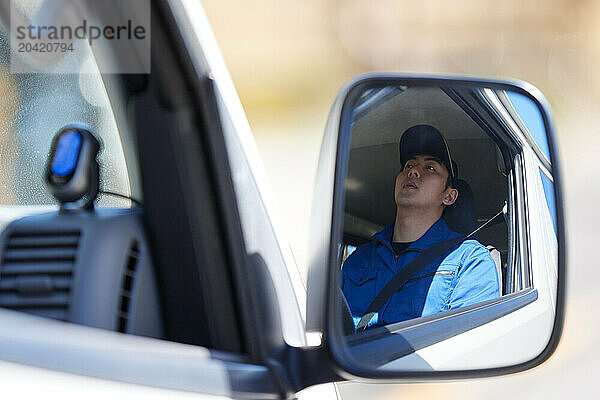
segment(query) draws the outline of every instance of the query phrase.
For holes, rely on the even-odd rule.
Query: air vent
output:
[[[0,270],[0,307],[2,307],[60,320],[67,320],[72,276],[80,235],[80,231],[66,231],[64,232],[13,232],[7,240]]]
[[[119,306],[118,321],[117,320],[118,327],[118,331],[125,333],[127,329],[131,305],[132,293],[138,261],[140,256],[139,251],[139,246],[137,241],[133,241],[130,247],[122,279],[122,283]]]

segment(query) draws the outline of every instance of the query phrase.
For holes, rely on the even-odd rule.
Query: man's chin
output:
[[[395,200],[397,206],[400,207],[414,207],[418,205],[418,201],[413,197],[415,196],[397,196]]]

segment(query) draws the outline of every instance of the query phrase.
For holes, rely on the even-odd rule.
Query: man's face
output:
[[[395,192],[395,200],[398,207],[407,207],[437,210],[454,203],[458,195],[458,191],[451,187],[446,187],[449,172],[438,157],[429,155],[415,155],[406,162],[403,169],[396,177]]]

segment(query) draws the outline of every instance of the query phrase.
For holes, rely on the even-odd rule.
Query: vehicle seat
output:
[[[442,216],[451,230],[464,235],[471,233],[478,228],[477,220],[475,210],[473,194],[471,187],[465,180],[458,179],[455,186],[459,193],[457,200],[452,206],[446,207]],[[499,279],[499,290],[502,295],[502,275],[500,254],[498,250],[492,246],[487,246],[494,261]],[[473,238],[479,241],[479,235],[475,234]]]
[[[343,292],[340,287],[338,289],[338,297],[337,301],[338,305],[338,312],[342,320],[342,324],[344,335],[349,335],[355,333],[355,327],[350,308]]]
[[[502,278],[501,263],[501,256],[499,250],[497,250],[494,246],[488,245],[487,248],[489,250],[492,257],[496,265],[497,272],[499,280],[499,289],[501,294],[503,294]]]
[[[470,233],[477,229],[477,220],[476,216],[472,189],[468,183],[462,179],[458,179],[455,186],[459,193],[457,200],[452,206],[446,207],[442,216],[451,230],[458,233],[465,235]],[[478,235],[474,235],[476,239],[478,239]]]

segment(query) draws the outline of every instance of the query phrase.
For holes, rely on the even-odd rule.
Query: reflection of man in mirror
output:
[[[459,196],[456,186],[458,168],[452,160],[446,141],[437,129],[428,125],[418,125],[410,128],[402,135],[399,146],[402,171],[397,175],[395,183],[395,200],[397,208],[395,221],[373,236],[369,242],[357,248],[344,263],[342,271],[342,288],[356,326],[376,296],[399,271],[431,246],[450,239],[457,238],[461,234],[451,231],[442,217],[445,208],[453,205]],[[415,273],[371,318],[368,326],[388,324],[432,314],[469,305],[500,296],[500,281],[495,264],[488,250],[476,240],[468,239],[451,250],[444,253]]]

